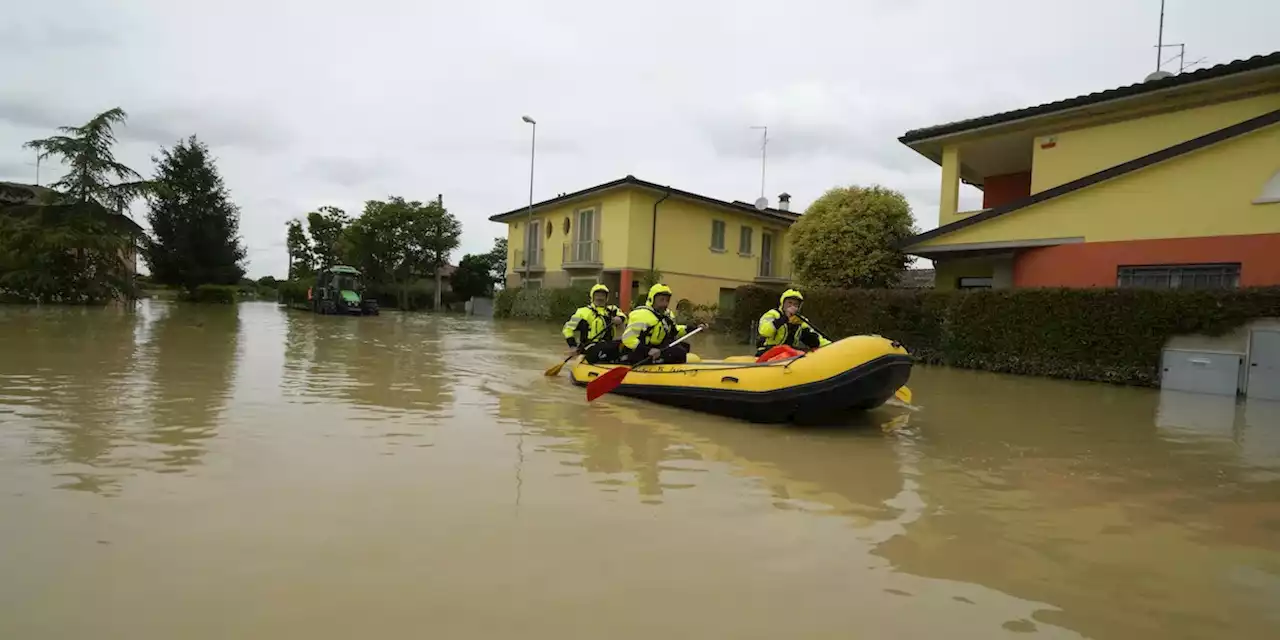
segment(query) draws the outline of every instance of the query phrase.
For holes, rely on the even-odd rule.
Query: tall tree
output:
[[[301,221],[294,219],[286,223],[287,231],[286,243],[289,262],[287,279],[292,280],[302,278],[307,278],[314,275],[314,255]]]
[[[58,128],[62,135],[28,141],[23,147],[37,151],[40,158],[58,156],[70,169],[60,180],[49,186],[65,195],[70,202],[81,203],[93,202],[113,212],[122,213],[134,199],[147,192],[149,184],[135,170],[115,160],[112,148],[116,141],[113,127],[128,120],[126,112],[118,107],[99,113],[82,126],[63,126]]]
[[[876,185],[869,187],[850,186],[831,189],[815,201],[791,228],[791,252],[796,279],[809,286],[849,288],[885,288],[895,283],[910,260],[900,248],[901,242],[915,233],[910,206],[900,192]]]
[[[434,202],[422,207],[415,228],[416,232],[425,233],[423,241],[425,266],[435,277],[434,309],[440,311],[442,303],[443,270],[448,265],[449,255],[460,245],[461,223],[443,207],[442,196]]]
[[[407,201],[400,197],[392,197],[385,201],[371,200],[367,202],[361,215],[351,223],[345,236],[346,247],[352,262],[362,269],[369,280],[389,283],[399,290],[400,308],[407,308],[407,286],[414,281],[438,272],[435,266],[443,256],[447,261],[448,250],[442,249],[450,244],[450,237],[455,248],[457,222],[436,203],[424,204],[419,201]]]
[[[508,244],[507,237],[495,238],[494,246],[489,253],[490,272],[493,282],[505,287],[506,283]]]
[[[307,223],[314,259],[319,269],[343,263],[343,233],[352,220],[343,209],[330,206],[322,206],[318,210],[307,214]]]
[[[455,294],[464,299],[487,296],[492,294],[494,286],[494,280],[490,270],[492,266],[489,254],[466,254],[460,260],[451,278],[452,289]]]
[[[40,189],[32,192],[32,196],[0,210],[0,291],[20,299],[53,302],[95,303],[133,295],[132,270],[140,228],[121,214],[135,197],[146,192],[148,185],[135,171],[113,158],[114,126],[126,122],[126,113],[117,107],[97,115],[83,125],[58,127],[61,135],[30,141],[23,146],[37,151],[40,160],[54,155],[70,168],[63,178],[51,185],[56,190]]]
[[[148,218],[154,238],[148,242],[144,253],[155,280],[160,283],[183,286],[190,291],[202,284],[237,284],[244,273],[242,262],[246,255],[238,233],[239,214],[206,146],[193,135],[170,149],[161,148],[161,155],[155,159],[157,170]]]

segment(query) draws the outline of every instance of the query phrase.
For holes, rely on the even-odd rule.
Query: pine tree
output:
[[[206,145],[193,136],[169,149],[161,149],[161,156],[153,159],[157,164],[157,174],[154,181],[154,194],[148,216],[153,236],[144,255],[156,282],[183,287],[190,291],[202,284],[236,285],[244,273],[242,262],[247,255],[238,234],[239,212],[215,167]]]

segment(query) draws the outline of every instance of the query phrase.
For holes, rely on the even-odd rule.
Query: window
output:
[[[537,279],[529,279],[525,284],[523,288],[533,290],[542,288],[542,281]]]
[[[715,251],[725,251],[725,222],[718,220],[713,220],[712,226],[711,249]]]
[[[1117,286],[1123,288],[1176,289],[1231,289],[1239,287],[1240,263],[1230,264],[1122,266],[1118,268]]]
[[[752,254],[753,242],[753,228],[746,226],[742,226],[740,234],[740,242],[738,252],[741,255],[748,256]]]
[[[989,277],[960,277],[957,284],[959,289],[990,289],[993,285],[993,278]]]
[[[578,230],[577,239],[580,242],[588,242],[596,239],[595,218],[595,208],[585,208],[577,211],[577,226]]]
[[[589,278],[570,278],[570,287],[575,288],[588,288],[597,284],[597,280],[594,276]]]

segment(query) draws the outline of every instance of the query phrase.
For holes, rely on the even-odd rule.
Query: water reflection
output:
[[[154,467],[159,471],[176,472],[200,463],[209,439],[215,437],[222,412],[226,407],[236,373],[241,324],[239,309],[234,305],[167,305],[152,327],[145,349],[151,365],[151,383],[149,388],[150,424],[144,439],[159,450],[152,454]]]
[[[119,464],[117,449],[124,444],[141,403],[137,402],[137,384],[141,366],[136,356],[135,331],[143,320],[131,307],[65,308],[0,307],[0,354],[0,420],[10,425],[1,436],[7,445],[45,463],[59,465],[64,488],[107,494],[118,490],[120,474],[110,470]]]
[[[1237,409],[1208,397],[1175,396],[1149,391],[923,368],[913,379],[917,397],[928,399],[919,420],[920,492],[930,509],[909,528],[909,535],[890,539],[876,550],[901,570],[927,576],[976,582],[1022,598],[1055,604],[1060,610],[1039,612],[1035,620],[1066,626],[1097,638],[1147,637],[1173,627],[1191,636],[1263,637],[1269,623],[1256,615],[1257,593],[1228,578],[1238,567],[1277,566],[1280,485],[1250,475],[1252,464],[1231,445]],[[1252,513],[1252,519],[1239,518],[1239,511]]]
[[[1163,438],[1170,441],[1188,443],[1214,449],[1218,454],[1230,457],[1253,479],[1280,479],[1280,401],[1253,399],[1239,399],[1234,397],[1173,391],[1161,391],[1156,422]]]
[[[440,411],[451,400],[451,380],[444,372],[443,335],[439,320],[435,316],[389,313],[374,317],[343,317],[321,316],[298,311],[288,311],[286,319],[284,384],[287,391],[321,401],[347,401],[371,411],[370,419],[377,419],[378,414]]]
[[[901,509],[888,506],[904,489],[899,450],[907,433],[908,414],[891,410],[872,411],[855,420],[860,428],[803,430],[755,425],[705,416],[694,418],[687,412],[624,398],[584,408],[579,404],[581,391],[561,380],[547,382],[547,388],[534,395],[503,393],[498,396],[498,416],[524,424],[542,443],[539,450],[572,457],[564,465],[579,467],[596,478],[591,481],[610,493],[630,485],[642,503],[661,504],[665,492],[696,487],[699,476],[717,468],[728,468],[735,476],[751,479],[776,509],[796,509],[847,516],[863,526],[901,516]]]

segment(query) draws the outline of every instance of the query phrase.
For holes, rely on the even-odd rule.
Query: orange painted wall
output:
[[[1014,264],[1014,287],[1116,287],[1118,266],[1178,264],[1241,263],[1240,286],[1257,286],[1280,285],[1280,234],[1261,234],[1132,241],[1082,243],[1032,249],[1018,254]]]
[[[1025,172],[985,177],[983,183],[983,208],[991,208],[1031,196],[1032,172]]]

